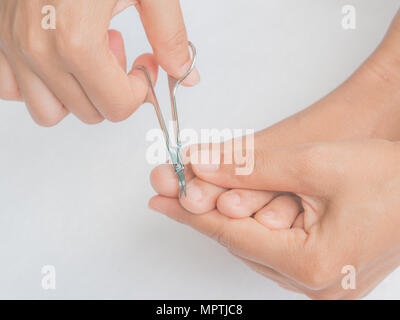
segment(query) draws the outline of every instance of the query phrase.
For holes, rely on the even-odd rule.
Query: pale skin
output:
[[[400,145],[395,141],[400,141],[400,11],[383,42],[368,60],[341,86],[307,109],[257,134],[255,138],[255,168],[253,173],[247,176],[234,175],[234,165],[223,164],[224,153],[219,165],[191,165],[187,170],[188,196],[179,200],[176,178],[169,165],[163,165],[153,170],[150,181],[159,195],[151,199],[150,207],[215,239],[254,270],[290,290],[303,293],[314,299],[350,299],[364,297],[400,264],[400,241],[398,232],[400,203]],[[344,276],[341,271],[347,264],[356,268],[356,290],[344,290],[340,282]]]
[[[135,65],[141,64],[148,68],[155,81],[158,64],[168,73],[177,78],[182,77],[190,66],[190,55],[187,36],[179,0],[57,0],[51,1],[56,13],[56,30],[46,30],[42,28],[42,8],[50,3],[46,0],[0,0],[0,99],[24,101],[33,119],[41,126],[53,126],[71,113],[87,124],[95,124],[107,119],[114,122],[126,119],[144,102],[148,87],[141,75],[131,71],[126,73],[126,60],[123,39],[118,31],[108,29],[112,17],[131,6],[135,6],[139,14],[148,39],[154,51],[154,56],[147,55],[139,57]],[[197,84],[200,79],[196,68],[183,84],[189,86]]]
[[[169,166],[161,166],[152,172],[152,182],[159,195],[150,201],[151,207],[214,238],[253,269],[288,289],[304,293],[313,298],[358,298],[364,296],[399,264],[397,224],[398,220],[400,180],[399,173],[399,145],[395,141],[399,140],[400,72],[400,19],[398,15],[385,40],[375,52],[346,83],[310,108],[256,135],[256,167],[252,175],[241,177],[234,175],[232,166],[194,166],[187,169],[188,197],[178,200],[176,179]],[[131,5],[137,8],[154,54],[140,56],[133,64],[146,66],[155,82],[158,65],[175,77],[183,75],[190,62],[186,32],[178,0],[89,0],[81,1],[59,0],[53,1],[57,14],[57,30],[47,32],[41,28],[41,8],[49,3],[44,0],[0,0],[0,99],[24,100],[32,117],[39,125],[53,126],[71,112],[85,123],[97,123],[104,120],[119,121],[126,119],[143,103],[148,88],[142,73],[126,72],[126,60],[121,33],[108,29],[111,18]],[[357,288],[346,292],[340,285],[343,265],[353,265],[357,271]],[[185,84],[194,86],[200,79],[196,70]]]

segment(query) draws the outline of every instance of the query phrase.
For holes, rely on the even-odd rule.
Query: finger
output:
[[[143,0],[138,2],[137,9],[139,13],[149,41],[153,48],[157,61],[167,73],[178,79],[182,77],[188,70],[191,64],[190,52],[189,52],[187,35],[179,0]],[[183,83],[184,85],[191,86],[196,84],[201,80],[197,69],[194,69],[188,77]]]
[[[62,104],[57,98],[46,86],[39,77],[23,66],[20,66],[17,71],[16,75],[20,88],[22,96],[34,121],[42,126],[54,126],[64,118],[69,112],[64,108]]]
[[[164,196],[169,197],[177,198],[179,195],[179,186],[176,174],[171,164],[163,164],[153,169],[150,175],[151,184],[157,193]],[[190,166],[185,166],[185,179],[188,184],[194,177],[193,173]]]
[[[85,93],[77,80],[70,74],[54,67],[46,70],[38,70],[40,76],[42,80],[54,94],[67,110],[74,114],[78,118],[82,121],[88,124],[96,124],[102,122],[104,118],[93,105]]]
[[[287,229],[291,227],[295,220],[297,216],[301,211],[301,208],[298,200],[294,196],[288,195],[282,195],[277,197],[264,207],[255,214],[254,219],[264,226],[272,230]]]
[[[4,53],[0,49],[0,99],[21,101],[22,97],[16,80],[15,75],[9,62],[7,58]]]
[[[164,214],[177,221],[190,226],[196,230],[216,240],[231,252],[242,257],[267,266],[276,270],[280,270],[283,275],[295,274],[299,271],[294,267],[302,263],[302,254],[307,234],[300,229],[296,229],[273,231],[269,230],[251,218],[233,219],[228,218],[222,215],[216,210],[200,215],[194,215],[181,207],[177,199],[173,199],[160,196],[156,196],[151,199],[149,203],[149,207]]]
[[[151,54],[143,54],[136,59],[133,65],[131,70],[128,75],[130,83],[132,88],[136,88],[137,92],[144,92],[146,97],[149,89],[148,81],[143,71],[137,69],[136,67],[141,66],[145,67],[152,81],[153,87],[157,81],[158,71],[158,65],[153,55]]]
[[[226,189],[217,186],[203,181],[196,177],[187,183],[187,195],[179,199],[182,206],[191,213],[200,214],[206,213],[216,208],[217,199]]]
[[[338,176],[337,171],[330,166],[336,164],[336,155],[331,148],[331,144],[312,144],[281,147],[251,149],[242,149],[231,151],[226,151],[211,145],[211,150],[200,150],[198,155],[192,151],[192,167],[195,174],[203,180],[228,189],[238,188],[243,189],[270,190],[317,195],[327,192],[337,182]],[[236,163],[239,158],[247,166],[243,171],[242,164]],[[217,151],[221,153],[217,155],[212,155]],[[218,163],[214,161],[219,158]],[[245,171],[247,175],[241,174]]]
[[[216,208],[216,202],[218,197],[225,189],[206,183],[195,177],[190,166],[185,166],[185,177],[187,185],[187,195],[180,198],[180,203],[184,208],[192,213],[200,214],[208,212]],[[171,165],[166,164],[156,167],[151,173],[150,178],[152,186],[158,194],[165,196],[178,198],[179,194],[179,187],[177,177]]]
[[[269,203],[278,194],[274,192],[254,190],[238,189],[234,189],[225,192],[220,195],[217,201],[217,207],[221,214],[231,218],[240,218],[249,217]]]
[[[78,81],[69,73],[60,71],[56,65],[45,70],[41,69],[36,71],[40,74],[42,79],[49,87],[62,103],[64,107],[85,123],[92,124],[96,124],[103,121],[104,117],[99,112],[91,102]],[[109,48],[116,58],[120,66],[125,70],[126,68],[126,58],[123,40],[121,35],[118,31],[112,30],[108,30],[109,40]]]
[[[67,61],[68,69],[78,81],[92,103],[101,114],[107,119],[111,121],[121,121],[127,118],[144,102],[148,89],[147,81],[141,76],[136,76],[132,71],[129,76],[121,66],[120,62],[114,53],[110,50],[108,40],[107,43],[96,46],[97,50],[95,54],[89,54],[93,49],[78,50],[78,54],[71,55],[68,59],[73,56],[73,61]],[[141,61],[150,62],[150,66],[144,65],[155,78],[153,63],[150,58],[144,59],[142,57]]]

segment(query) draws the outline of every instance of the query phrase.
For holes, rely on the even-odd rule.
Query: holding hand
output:
[[[42,8],[49,3],[44,0],[2,0],[0,6],[0,99],[24,100],[34,120],[42,126],[53,126],[71,112],[86,123],[98,123],[105,118],[114,121],[121,121],[130,116],[143,102],[148,89],[146,81],[134,73],[126,74],[126,59],[123,41],[119,32],[107,30],[113,16],[130,6],[135,5],[140,14],[148,39],[154,50],[155,59],[149,55],[140,58],[136,63],[145,65],[152,74],[152,79],[156,78],[158,63],[172,76],[179,78],[186,72],[190,58],[186,32],[180,7],[179,0],[79,0],[57,0],[52,2],[56,12],[56,30],[46,30],[42,28]],[[199,74],[195,70],[184,84],[193,85],[199,81]]]
[[[214,238],[258,272],[290,289],[302,292],[313,298],[354,298],[364,296],[397,267],[400,261],[400,237],[398,232],[400,203],[398,195],[400,188],[400,144],[379,140],[359,140],[347,142],[318,143],[284,147],[263,148],[262,144],[256,145],[255,171],[249,176],[238,176],[234,174],[235,165],[223,165],[223,153],[220,166],[192,165],[193,171],[199,178],[222,188],[231,188],[284,191],[294,193],[301,201],[299,208],[301,222],[289,229],[271,230],[263,224],[263,208],[253,215],[239,219],[226,216],[216,209],[201,215],[194,215],[182,208],[176,199],[158,196],[150,200],[151,207]],[[344,290],[341,283],[343,276],[342,267],[352,265],[357,272],[355,290]]]

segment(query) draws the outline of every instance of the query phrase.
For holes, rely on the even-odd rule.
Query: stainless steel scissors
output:
[[[189,46],[192,52],[192,63],[190,67],[183,77],[179,79],[175,78],[168,74],[168,80],[171,102],[172,116],[172,120],[174,124],[175,145],[172,145],[169,133],[152,83],[151,78],[146,68],[142,66],[138,66],[134,68],[144,72],[146,76],[150,88],[147,94],[145,101],[150,103],[154,106],[159,123],[165,139],[166,147],[176,175],[178,180],[179,188],[179,197],[181,198],[183,193],[186,197],[186,182],[184,172],[184,163],[181,150],[182,146],[180,138],[180,130],[177,107],[176,97],[177,91],[182,82],[187,78],[194,69],[197,59],[197,52],[195,46],[189,41]]]

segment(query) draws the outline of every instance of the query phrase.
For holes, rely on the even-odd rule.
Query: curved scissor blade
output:
[[[169,75],[168,76],[169,87],[170,91],[172,114],[172,120],[174,121],[175,133],[175,146],[172,146],[170,138],[164,117],[163,117],[161,109],[155,93],[151,78],[147,70],[144,66],[136,66],[134,69],[143,71],[148,81],[149,89],[145,101],[150,103],[154,106],[161,129],[164,135],[167,150],[170,156],[179,185],[179,196],[181,199],[182,194],[187,195],[186,188],[186,182],[184,172],[184,164],[182,159],[181,150],[180,131],[177,108],[176,97],[177,89],[180,85],[189,75],[193,70],[196,64],[197,54],[195,46],[189,41],[189,45],[192,51],[192,63],[190,67],[183,77],[179,79],[176,79]]]

